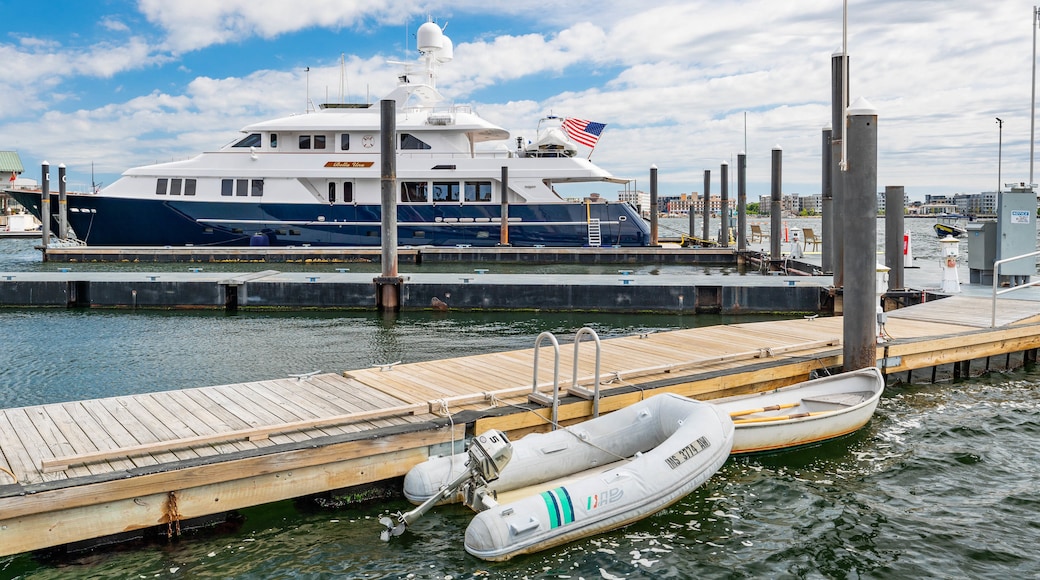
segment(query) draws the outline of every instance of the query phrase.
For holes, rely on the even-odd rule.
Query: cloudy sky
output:
[[[539,118],[550,113],[594,120],[608,124],[592,159],[618,176],[636,177],[644,190],[651,164],[658,165],[662,194],[701,191],[705,168],[717,184],[719,165],[747,149],[750,197],[769,193],[770,150],[782,147],[784,192],[819,193],[821,130],[830,123],[830,61],[843,44],[841,0],[693,0],[640,2],[593,0],[499,2],[495,0],[139,0],[49,0],[46,11],[25,0],[0,0],[0,76],[0,150],[18,150],[29,176],[37,177],[41,160],[68,165],[71,181],[87,186],[93,162],[97,182],[112,183],[123,170],[141,164],[185,158],[226,144],[248,123],[304,111],[309,93],[311,102],[377,100],[393,88],[399,68],[387,61],[415,58],[415,29],[431,15],[455,43],[455,61],[443,69],[439,88],[456,103],[473,104],[479,114],[518,135],[532,137]],[[1028,181],[1033,47],[1033,7],[1026,2],[1007,0],[850,0],[849,9],[850,96],[866,98],[879,114],[878,186],[903,185],[913,200],[931,193],[992,191],[1002,181]]]

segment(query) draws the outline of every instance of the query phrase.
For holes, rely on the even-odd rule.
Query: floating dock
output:
[[[509,310],[706,313],[816,313],[828,310],[830,277],[813,278],[748,275],[694,274],[632,275],[632,270],[618,269],[615,274],[493,274],[479,267],[470,273],[404,274],[399,304],[404,310]],[[0,272],[0,306],[8,307],[205,309],[236,310],[376,309],[375,274],[344,271],[293,273],[270,270],[247,273],[215,273],[196,268],[183,272],[132,273],[84,272],[66,267],[54,272]]]
[[[299,263],[303,264],[342,263],[380,263],[382,250],[378,247],[319,247],[301,246],[255,247],[209,246],[119,247],[67,245],[43,248],[43,260],[47,262],[70,263],[229,263]],[[398,262],[406,264],[472,262],[477,263],[601,264],[690,264],[717,265],[734,264],[736,260],[733,249],[723,248],[635,247],[590,247],[572,248],[550,247],[476,247],[462,245],[453,247],[423,247],[401,246],[397,250]]]
[[[550,409],[527,401],[532,391],[551,392],[555,381],[551,364],[544,364],[533,379],[534,349],[246,383],[0,410],[0,556],[106,538],[121,538],[158,528],[174,536],[183,521],[276,501],[393,479],[432,454],[458,451],[463,438],[495,427],[514,436],[549,428]],[[841,366],[841,317],[807,317],[791,320],[735,324],[615,338],[601,341],[600,412],[609,412],[656,393],[667,391],[702,399],[759,391],[806,380],[811,373]],[[1004,300],[997,305],[997,327],[990,328],[989,299],[954,297],[889,313],[885,330],[891,339],[878,345],[877,362],[888,376],[909,379],[919,372],[960,377],[975,370],[1011,367],[1034,362],[1040,343],[1040,301]],[[592,388],[596,351],[592,340],[560,348],[559,367],[570,370],[578,356],[578,386]],[[568,394],[558,404],[559,423],[567,424],[588,419],[594,403]],[[572,385],[568,377],[559,377],[561,390]]]

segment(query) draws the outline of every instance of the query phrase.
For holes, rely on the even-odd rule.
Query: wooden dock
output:
[[[174,532],[181,521],[310,494],[393,479],[430,455],[457,449],[464,437],[495,427],[514,436],[548,428],[550,410],[526,401],[532,390],[534,349],[255,382],[0,410],[0,556],[158,527]],[[727,325],[623,337],[601,341],[601,412],[609,412],[663,390],[703,399],[769,389],[807,379],[810,373],[841,366],[842,318],[822,317]],[[917,370],[953,365],[953,373],[970,372],[971,360],[997,358],[996,367],[1034,361],[1040,342],[1040,301],[1002,301],[997,328],[989,328],[989,300],[955,297],[890,313],[885,329],[891,339],[878,345],[878,361],[888,375],[903,378]],[[563,397],[558,411],[561,424],[588,419],[593,404],[574,396]],[[591,388],[596,350],[588,339],[577,347],[579,384]],[[539,353],[538,391],[551,392],[553,385],[553,348],[544,344]],[[560,390],[570,386],[576,347],[566,343],[559,350]],[[986,312],[986,322],[969,317],[970,312]]]

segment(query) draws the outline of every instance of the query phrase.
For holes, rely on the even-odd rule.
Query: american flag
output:
[[[606,125],[602,123],[579,119],[571,118],[565,118],[563,122],[563,126],[568,136],[577,142],[593,149]]]

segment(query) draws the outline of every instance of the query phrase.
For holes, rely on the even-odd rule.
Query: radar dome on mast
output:
[[[440,27],[436,23],[428,22],[420,26],[417,33],[417,47],[420,52],[425,55],[435,53],[442,50],[444,42],[444,36]]]
[[[450,62],[453,58],[453,43],[449,37],[445,35],[442,35],[442,46],[440,52],[436,57],[437,61],[440,63]]]

